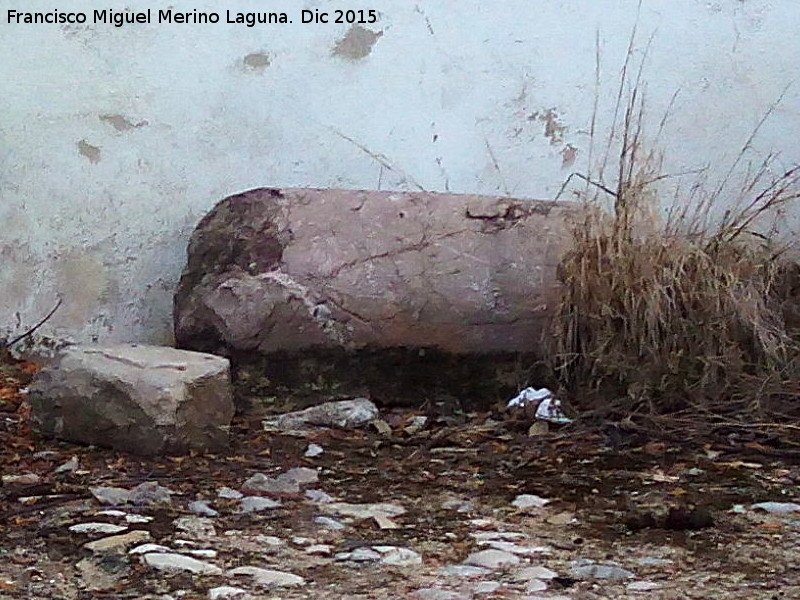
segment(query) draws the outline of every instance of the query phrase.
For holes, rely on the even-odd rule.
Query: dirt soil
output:
[[[20,402],[31,367],[21,363],[0,378],[0,466],[4,482],[0,492],[0,598],[78,599],[101,598],[205,599],[212,589],[231,585],[248,591],[251,598],[386,599],[532,598],[773,599],[800,598],[800,513],[772,514],[752,508],[754,502],[800,500],[800,468],[796,457],[785,456],[759,441],[730,436],[701,443],[656,440],[614,428],[592,429],[571,425],[530,437],[527,425],[499,413],[431,417],[423,424],[413,410],[386,411],[377,427],[350,431],[318,429],[301,434],[266,432],[258,421],[236,421],[231,452],[221,455],[150,459],[41,439],[27,431]],[[89,522],[119,523],[123,512],[152,518],[129,528],[149,532],[150,542],[176,548],[192,534],[176,530],[175,519],[194,515],[187,503],[203,498],[220,513],[208,518],[213,528],[182,545],[214,550],[208,560],[223,571],[212,575],[159,571],[126,552],[99,557],[83,545],[101,536],[69,531],[72,525]],[[313,485],[339,501],[351,503],[393,503],[407,510],[389,519],[344,519],[326,512],[323,504],[301,494],[280,497],[281,507],[262,513],[241,513],[217,494],[224,486],[237,490],[255,473],[273,475],[298,466],[317,468],[320,480]],[[96,486],[131,488],[151,480],[173,491],[170,504],[121,508],[121,513],[107,513],[88,488]],[[487,548],[486,540],[512,540],[518,561],[471,577],[441,570]],[[374,546],[397,546],[421,554],[422,564],[407,566],[347,559],[347,552]],[[238,566],[254,566],[299,574],[306,582],[296,587],[264,587],[226,572]],[[580,574],[579,567],[594,564],[622,568],[631,575],[608,579]],[[512,503],[522,493],[548,500],[544,507],[520,508]],[[544,567],[554,572],[533,584],[521,571],[526,567]],[[339,521],[343,529],[328,529],[313,519],[324,514]],[[304,456],[311,442],[325,451],[317,457]],[[94,576],[85,558],[99,569]]]

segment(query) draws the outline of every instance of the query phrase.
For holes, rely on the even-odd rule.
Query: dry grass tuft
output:
[[[636,85],[623,112],[615,187],[581,176],[589,184],[581,199],[588,205],[583,221],[573,224],[574,248],[564,259],[559,273],[565,290],[554,324],[553,369],[577,409],[585,413],[621,418],[639,415],[674,415],[683,411],[700,412],[730,422],[769,418],[779,414],[798,416],[797,396],[800,391],[800,332],[796,318],[800,304],[800,268],[773,242],[773,224],[787,205],[800,198],[800,166],[774,177],[770,175],[771,158],[747,177],[740,198],[724,197],[723,186],[702,198],[696,193],[672,210],[668,218],[658,221],[659,205],[655,183],[661,179],[659,156],[643,151],[642,103]],[[742,150],[740,159],[749,148],[751,138]]]

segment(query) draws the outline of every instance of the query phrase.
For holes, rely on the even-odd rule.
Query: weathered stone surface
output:
[[[212,349],[223,347],[270,352],[315,347],[437,347],[451,352],[526,351],[539,342],[542,316],[551,310],[556,267],[564,246],[564,213],[573,210],[570,205],[492,197],[444,194],[302,189],[258,189],[224,199],[200,223],[190,241],[188,261],[176,298],[176,337],[182,345]]]
[[[137,345],[120,345],[107,347],[79,346],[67,348],[58,364],[42,371],[31,387],[30,398],[34,423],[43,434],[71,441],[95,444],[144,455],[168,453],[185,453],[191,450],[218,450],[227,446],[227,429],[234,411],[230,385],[228,360],[221,357],[160,347]]]
[[[556,269],[568,241],[567,216],[576,211],[572,204],[465,195],[305,189],[257,189],[222,200],[198,225],[189,244],[188,261],[175,297],[174,316],[176,341],[180,347],[226,355],[238,362],[268,355],[272,364],[312,351],[328,366],[327,376],[361,375],[361,387],[349,384],[346,394],[379,396],[384,367],[396,370],[401,362],[420,379],[438,381],[451,355],[537,352],[545,323],[555,306],[558,288]],[[309,364],[290,363],[296,372],[281,364],[265,376],[274,384],[278,375],[301,382]],[[412,391],[401,381],[395,382],[400,390]],[[461,362],[469,375],[476,367]],[[391,349],[391,358],[374,352]]]

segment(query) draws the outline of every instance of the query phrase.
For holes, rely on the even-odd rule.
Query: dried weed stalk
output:
[[[797,415],[800,369],[800,329],[799,325],[800,269],[774,242],[774,224],[786,207],[800,197],[800,166],[773,177],[771,156],[747,177],[738,198],[725,194],[732,169],[721,186],[704,196],[697,187],[684,203],[676,201],[667,218],[661,220],[655,183],[663,179],[660,156],[644,149],[643,117],[645,112],[640,69],[629,91],[620,85],[620,121],[619,154],[610,162],[617,167],[613,187],[602,182],[610,149],[596,177],[579,176],[588,183],[580,198],[587,204],[581,221],[573,224],[574,245],[559,267],[565,291],[554,322],[553,369],[578,410],[618,417],[665,415],[688,411],[726,419],[774,418],[775,414]],[[758,127],[737,157],[734,167],[743,161]],[[627,61],[621,78],[626,82]]]

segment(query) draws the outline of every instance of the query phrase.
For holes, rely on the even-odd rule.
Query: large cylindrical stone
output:
[[[543,329],[557,302],[557,265],[570,239],[566,223],[576,206],[569,204],[468,195],[303,189],[258,189],[224,199],[201,221],[190,241],[187,264],[175,298],[175,335],[180,347],[222,353],[251,352],[262,354],[320,349],[430,348],[454,354],[479,354],[503,352],[536,352]]]

